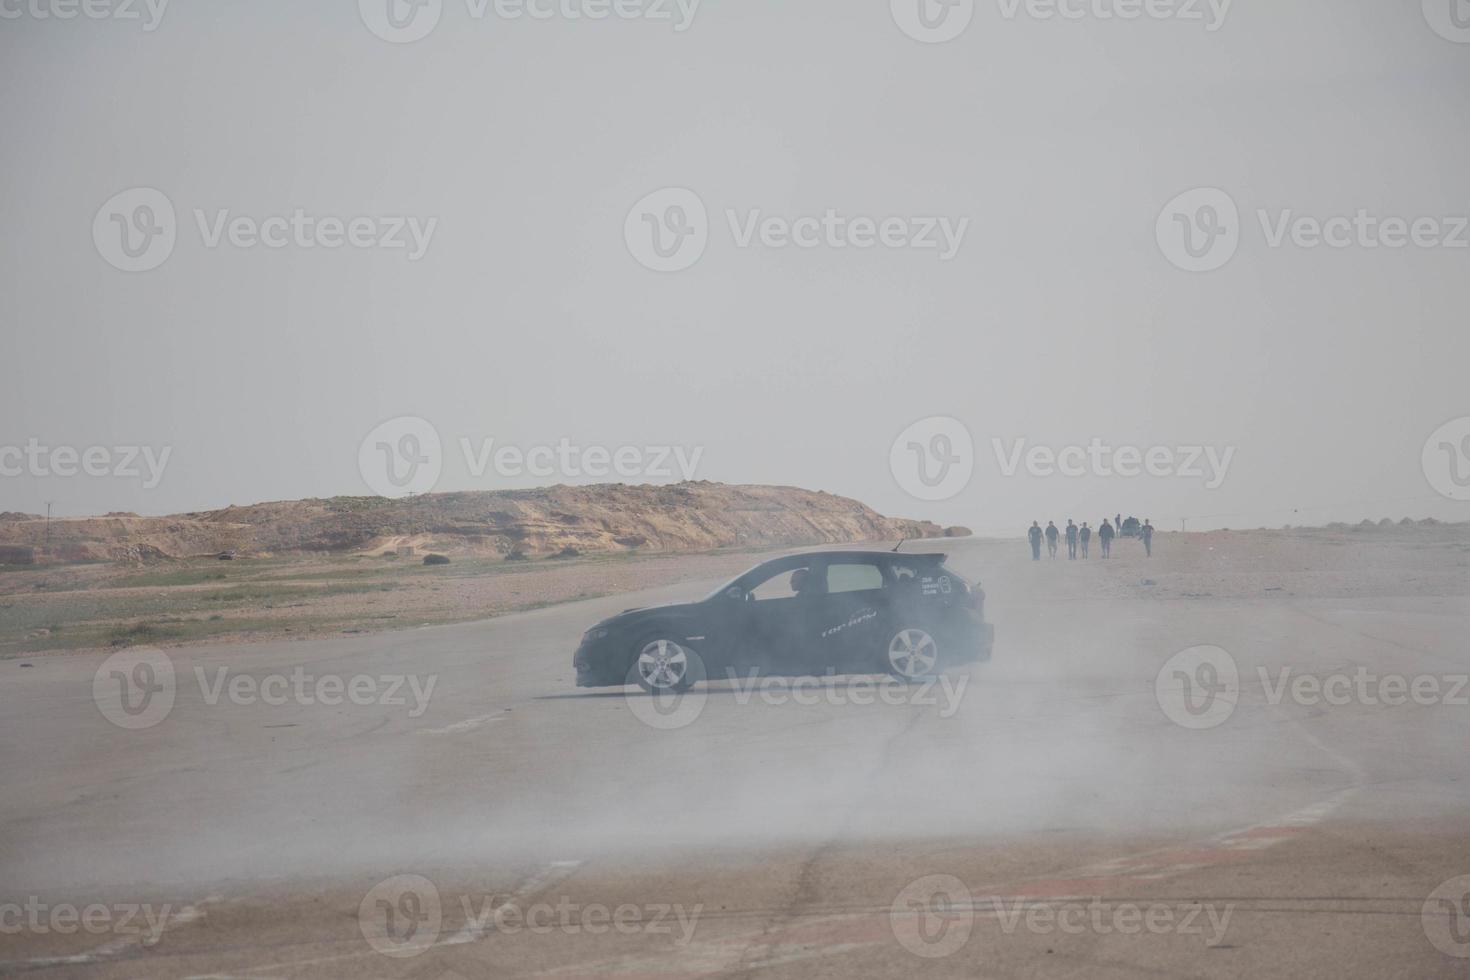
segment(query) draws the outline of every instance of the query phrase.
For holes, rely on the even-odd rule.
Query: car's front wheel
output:
[[[906,680],[914,680],[930,676],[938,672],[940,651],[934,637],[926,630],[915,627],[899,629],[891,638],[887,651],[887,669],[893,676]]]
[[[697,680],[701,679],[702,669],[697,653],[673,640],[663,637],[656,637],[643,642],[636,651],[632,674],[641,688],[650,694],[680,693],[689,689]]]

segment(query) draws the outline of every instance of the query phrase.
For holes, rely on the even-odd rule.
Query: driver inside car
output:
[[[807,593],[810,578],[808,569],[804,568],[799,568],[792,572],[789,582],[791,589],[795,597],[801,597]]]

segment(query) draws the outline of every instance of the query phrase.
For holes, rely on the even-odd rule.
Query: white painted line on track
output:
[[[9,963],[0,962],[0,968],[17,966],[28,967],[41,967],[97,964],[117,956],[142,942],[142,935],[130,935],[112,940],[86,953],[52,957],[44,957]],[[196,905],[186,906],[169,914],[163,924],[156,941],[161,941],[169,926],[192,923],[204,917],[203,905],[216,901],[217,897],[212,897]]]
[[[505,720],[503,711],[492,714],[464,720],[443,728],[415,730],[412,734],[420,736],[440,736],[464,734],[486,725]]]

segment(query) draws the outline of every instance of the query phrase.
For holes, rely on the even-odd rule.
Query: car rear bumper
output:
[[[987,662],[991,660],[993,650],[995,633],[993,624],[980,622],[977,626],[977,654],[976,661],[981,662]]]

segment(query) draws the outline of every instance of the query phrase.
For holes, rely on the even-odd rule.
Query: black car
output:
[[[629,610],[593,625],[584,635],[573,660],[579,687],[618,686],[635,682],[651,692],[683,690],[705,678],[748,677],[752,672],[786,676],[888,672],[906,680],[931,675],[951,665],[990,659],[994,629],[984,619],[984,594],[944,566],[945,555],[842,551],[792,555],[760,564],[696,602]]]

